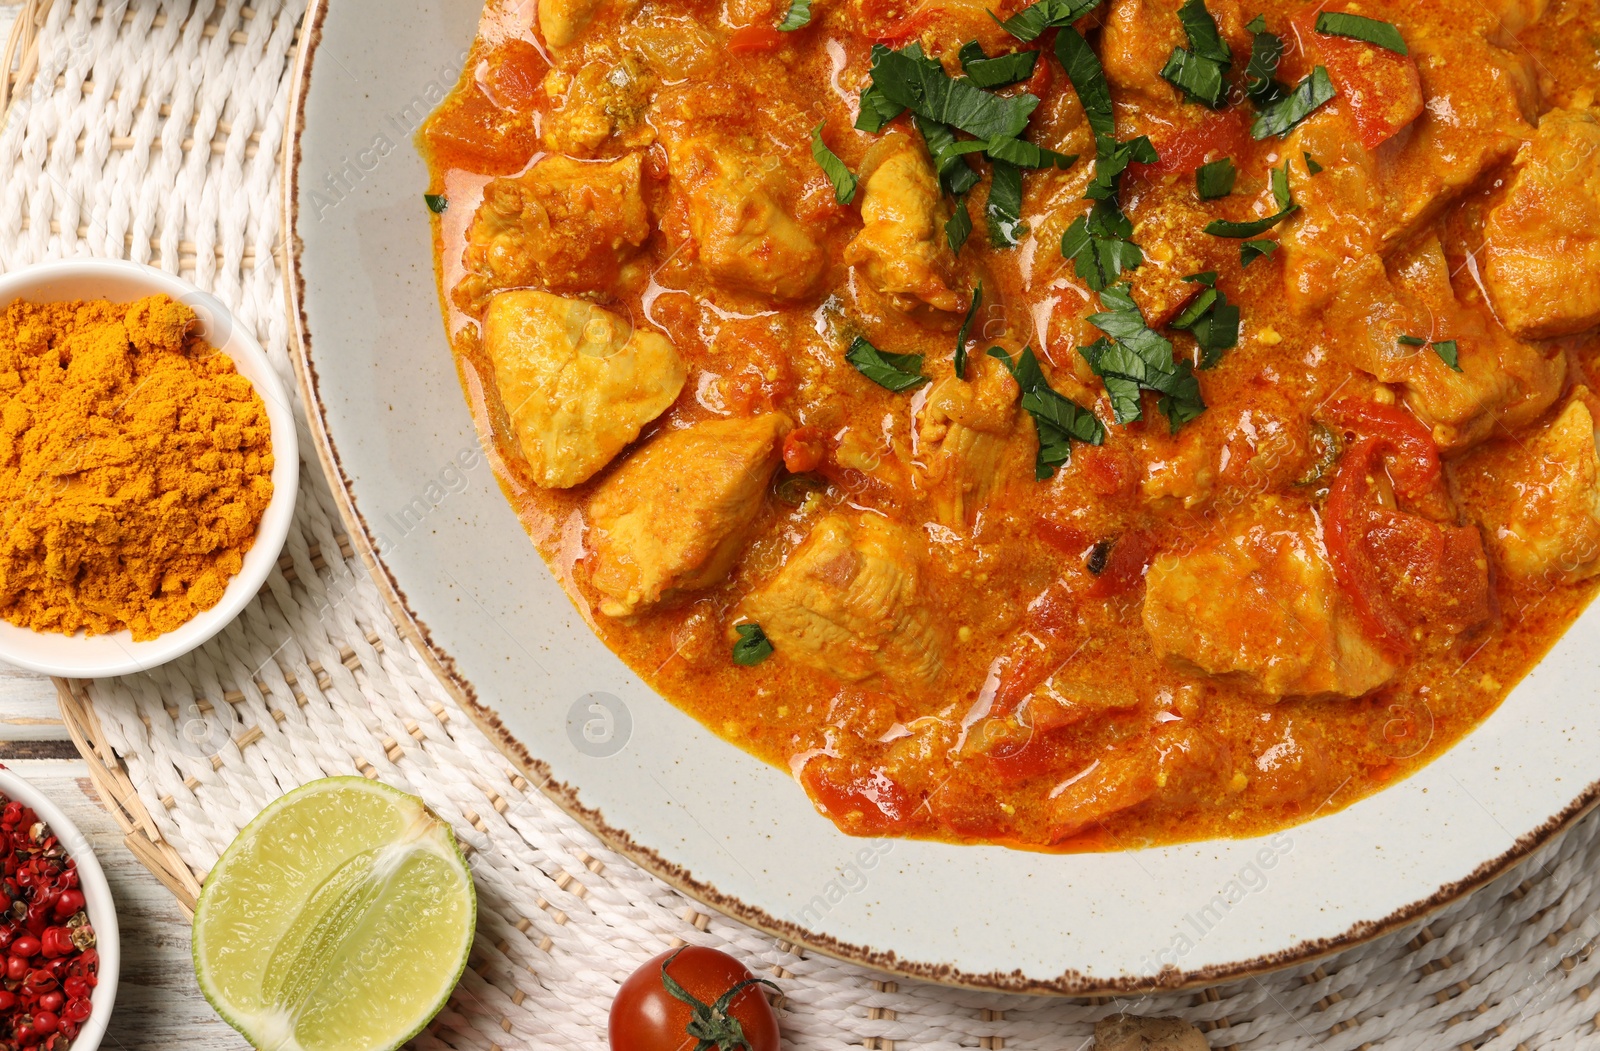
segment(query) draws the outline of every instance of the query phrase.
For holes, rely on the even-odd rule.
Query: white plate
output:
[[[228,625],[256,596],[282,551],[294,514],[298,482],[299,452],[291,401],[261,346],[220,301],[180,278],[148,266],[124,260],[79,259],[31,266],[0,277],[0,309],[18,299],[39,303],[86,298],[125,302],[161,293],[189,306],[198,315],[206,341],[232,358],[237,371],[249,380],[262,400],[269,420],[275,463],[272,475],[274,493],[258,528],[256,540],[216,605],[156,639],[136,642],[129,631],[91,636],[36,632],[0,620],[0,660],[38,673],[75,678],[94,678],[145,672],[200,647]]]
[[[1416,917],[1495,873],[1590,805],[1600,776],[1600,703],[1595,664],[1600,607],[1593,608],[1485,725],[1416,776],[1340,812],[1262,840],[1205,842],[1129,853],[1053,855],[936,843],[848,839],[817,814],[790,777],[728,745],[653,693],[589,631],[524,534],[482,457],[439,317],[423,193],[428,176],[410,141],[416,126],[454,81],[474,32],[478,5],[457,0],[416,0],[399,19],[383,0],[318,0],[306,20],[307,49],[295,99],[299,126],[287,201],[300,248],[292,274],[313,429],[353,532],[365,544],[392,603],[478,721],[569,810],[650,870],[723,911],[831,954],[934,980],[1015,990],[1073,992],[1212,981],[1324,953]]]

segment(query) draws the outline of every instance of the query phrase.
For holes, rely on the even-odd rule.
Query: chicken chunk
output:
[[[919,137],[896,131],[885,136],[869,150],[862,167],[862,229],[844,250],[844,263],[861,267],[872,284],[906,310],[919,302],[945,312],[964,310],[968,304],[957,289],[954,276],[956,260],[943,229],[950,216],[932,161]]]
[[[1549,0],[1484,0],[1483,6],[1490,15],[1498,20],[1501,33],[1508,37],[1514,36],[1542,19],[1549,8]]]
[[[634,153],[607,162],[585,162],[558,155],[547,156],[518,177],[495,179],[486,185],[483,201],[469,229],[462,262],[467,275],[455,289],[454,299],[464,312],[476,315],[496,291],[535,285],[557,293],[575,293],[630,285],[644,277],[646,271],[637,260],[638,250],[652,232],[643,193],[641,155]]]
[[[1516,172],[1502,200],[1489,212],[1484,225],[1484,280],[1502,322],[1514,335],[1531,340],[1577,333],[1600,323],[1600,121],[1592,110],[1555,110],[1543,115],[1536,137],[1516,156]]]
[[[613,135],[622,146],[635,150],[652,144],[656,134],[646,117],[655,80],[633,54],[624,54],[618,58],[590,61],[574,74],[554,67],[544,77],[542,88],[553,104],[544,121],[543,142],[550,151],[578,157],[592,157]]]
[[[855,683],[878,675],[899,688],[926,688],[935,681],[943,665],[943,643],[932,612],[923,595],[923,546],[914,532],[871,513],[853,517],[836,514],[821,520],[772,581],[744,601],[741,616],[759,624],[779,655]]]
[[[1496,482],[1494,497],[1476,506],[1485,532],[1500,566],[1518,578],[1556,583],[1584,580],[1600,572],[1600,465],[1592,397],[1581,387],[1553,421],[1532,439],[1490,451],[1478,466],[1491,472]]]
[[[1324,549],[1321,523],[1309,508],[1267,497],[1223,526],[1220,532],[1190,551],[1159,556],[1149,569],[1143,621],[1159,653],[1209,673],[1234,678],[1269,696],[1360,696],[1381,685],[1396,673],[1396,665],[1361,631],[1341,595]]]
[[[593,19],[605,0],[538,0],[538,12],[539,26],[546,42],[551,48],[564,48],[573,43]]]
[[[631,457],[598,490],[590,508],[595,562],[592,581],[601,594],[600,611],[610,617],[629,617],[681,593],[710,587],[724,578],[738,558],[781,457],[782,440],[792,425],[780,412],[750,418],[715,420],[659,435]]]
[[[640,430],[675,401],[688,375],[685,363],[669,340],[659,334],[636,329],[626,320],[589,303],[537,291],[523,290],[499,293],[490,302],[484,319],[483,346],[494,368],[495,381],[515,445],[523,454],[535,483],[546,488],[569,488],[589,479],[638,436]]]
[[[738,290],[787,299],[803,298],[817,287],[827,259],[814,239],[780,206],[775,195],[779,174],[769,159],[737,148],[726,136],[710,133],[673,141],[668,148],[669,170],[673,181],[687,203],[690,229],[701,265],[715,281]]]
[[[938,523],[961,532],[967,530],[996,489],[1015,473],[1003,469],[1009,441],[1015,430],[1018,386],[1002,363],[987,354],[968,359],[966,380],[950,375],[933,384],[918,415],[919,440],[928,446],[924,478],[932,492]]]

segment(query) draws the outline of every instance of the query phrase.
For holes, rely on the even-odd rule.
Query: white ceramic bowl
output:
[[[291,401],[263,349],[244,326],[237,324],[221,302],[176,276],[129,261],[83,259],[35,266],[0,276],[0,310],[17,299],[40,303],[79,299],[104,299],[122,303],[162,293],[193,308],[200,317],[207,341],[227,354],[261,397],[269,419],[275,464],[272,476],[274,495],[260,523],[255,543],[244,558],[242,569],[229,583],[221,600],[178,628],[150,641],[136,642],[129,631],[91,637],[35,632],[0,620],[0,661],[45,674],[79,678],[95,678],[145,671],[195,649],[221,631],[255,597],[279,555],[293,517],[300,462]]]
[[[76,864],[89,918],[95,932],[99,956],[98,983],[91,996],[92,1013],[71,1045],[72,1051],[93,1051],[100,1046],[112,1012],[117,991],[120,966],[120,941],[114,902],[107,880],[86,838],[61,810],[36,788],[10,770],[0,767],[0,795],[28,806],[45,822]]]

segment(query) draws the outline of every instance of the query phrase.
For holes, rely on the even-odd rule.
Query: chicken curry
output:
[[[1584,608],[1600,566],[1594,327],[1600,320],[1600,0],[1252,0],[489,0],[462,79],[424,126],[442,301],[460,376],[505,490],[534,542],[600,637],[661,693],[723,738],[787,770],[840,830],[1060,850],[1112,849],[1263,832],[1346,806],[1428,762],[1484,718]]]

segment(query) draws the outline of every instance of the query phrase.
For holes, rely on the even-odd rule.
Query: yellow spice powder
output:
[[[163,295],[127,304],[87,301],[40,304],[14,302],[0,316],[0,617],[36,630],[95,635],[129,629],[136,640],[147,640],[174,629],[219,601],[250,547],[273,492],[270,426],[261,399],[229,358],[198,338],[195,312]]]

